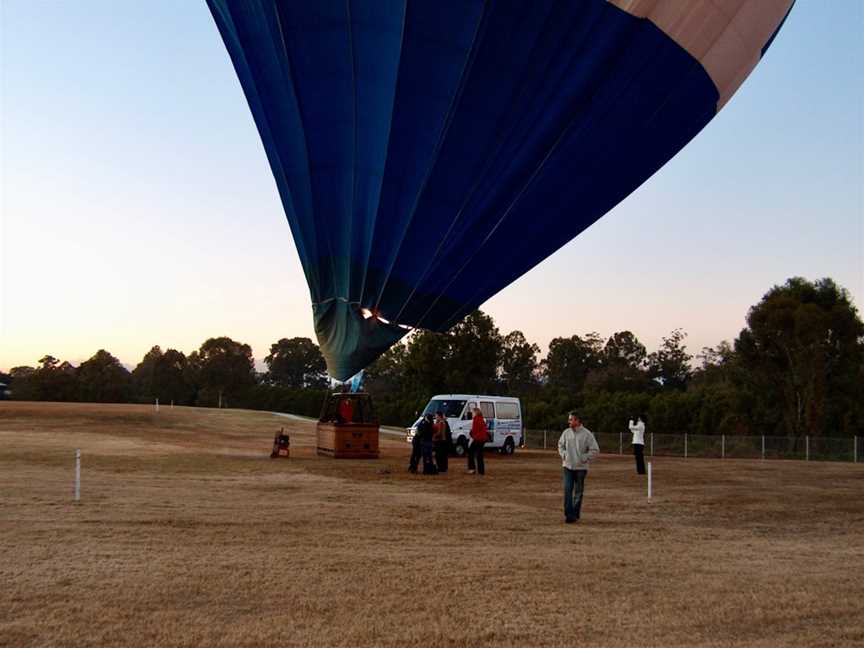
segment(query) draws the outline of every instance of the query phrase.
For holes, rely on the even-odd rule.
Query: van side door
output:
[[[496,429],[495,407],[494,403],[490,401],[480,401],[480,408],[483,416],[486,421],[490,438],[488,442],[489,445],[494,445],[496,442],[495,427]]]
[[[522,435],[521,425],[522,425],[520,408],[518,402],[510,401],[502,401],[497,403],[496,411],[498,419],[498,426],[499,438],[502,443],[506,443],[506,437],[510,437],[513,439],[514,447],[520,444]]]

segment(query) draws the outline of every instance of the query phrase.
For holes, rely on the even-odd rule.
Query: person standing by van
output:
[[[599,447],[593,434],[586,428],[582,424],[581,416],[575,412],[570,412],[568,421],[570,426],[562,432],[558,444],[558,450],[562,460],[562,478],[564,493],[564,511],[566,524],[577,522],[580,518],[585,482],[587,475],[589,463],[599,454]]]
[[[436,411],[435,420],[433,426],[434,431],[433,438],[435,460],[439,473],[446,473],[448,469],[448,463],[450,448],[450,444],[452,440],[452,433],[443,411]]]
[[[431,413],[427,413],[420,425],[418,425],[417,432],[420,436],[423,467],[423,475],[436,474],[438,472],[434,462],[433,451],[434,444],[433,441],[434,428],[433,426],[434,418]]]
[[[422,457],[424,465],[424,474],[428,473],[428,462],[431,462],[432,434],[432,416],[429,414],[423,416],[417,426],[412,442],[412,452],[409,463],[409,472],[416,473]]]
[[[646,474],[644,458],[644,443],[645,427],[644,416],[641,415],[636,417],[636,423],[632,418],[629,422],[629,428],[632,434],[632,438],[631,442],[635,459],[637,474],[641,475]]]
[[[485,467],[484,463],[483,450],[485,443],[489,441],[489,434],[487,424],[479,407],[473,409],[472,427],[470,433],[471,440],[468,451],[468,472],[471,474],[477,473],[480,475],[485,475]]]

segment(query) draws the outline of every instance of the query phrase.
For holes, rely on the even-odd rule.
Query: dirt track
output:
[[[453,460],[450,474],[427,478],[406,473],[407,444],[385,437],[379,461],[337,461],[314,456],[312,424],[257,412],[140,406],[4,403],[0,410],[0,646],[284,646],[288,645],[601,646],[852,646],[864,643],[864,577],[864,464],[657,459],[654,464],[656,497],[649,502],[628,458],[604,454],[590,472],[582,523],[564,526],[560,509],[559,465],[553,452],[531,451],[488,459],[485,479],[465,474],[462,462]],[[274,431],[283,425],[292,435],[290,460],[267,459]],[[82,503],[71,503],[75,448],[82,448]]]

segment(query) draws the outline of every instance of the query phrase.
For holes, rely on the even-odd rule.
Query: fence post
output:
[[[725,459],[725,434],[721,434],[721,458]]]
[[[805,437],[805,460],[809,462],[810,456],[810,452],[809,435],[808,435],[806,436]]]
[[[76,449],[75,456],[75,473],[74,496],[74,501],[76,502],[80,501],[80,461],[81,453],[80,449]]]
[[[547,449],[547,430],[544,429],[543,434],[543,448],[546,449]]]
[[[654,454],[654,434],[652,431],[651,436],[651,453],[650,453],[653,458]]]
[[[648,499],[651,499],[652,495],[652,463],[648,461],[647,468],[647,489]]]
[[[688,435],[686,432],[684,435],[684,458],[686,459],[688,456]]]
[[[623,455],[623,432],[619,432],[619,455]]]
[[[765,438],[764,433],[761,437],[761,457],[763,461],[765,458]]]

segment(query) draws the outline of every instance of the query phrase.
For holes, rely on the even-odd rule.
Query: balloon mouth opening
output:
[[[374,319],[384,324],[391,324],[391,321],[383,317],[377,309],[361,308],[360,312],[364,320]],[[413,330],[412,327],[404,324],[394,323],[393,324],[407,331]]]

